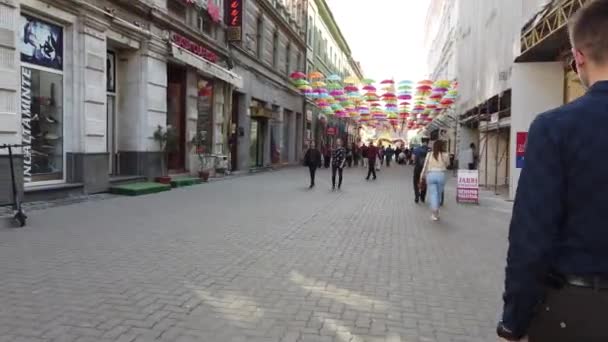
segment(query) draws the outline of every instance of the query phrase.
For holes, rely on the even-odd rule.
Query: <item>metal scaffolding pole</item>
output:
[[[500,127],[500,122],[501,104],[502,92],[498,97],[498,119],[497,124],[496,143],[495,164],[495,194],[498,195],[498,175],[499,153],[499,149]]]
[[[489,128],[487,115],[489,114],[490,110],[490,102],[489,99],[486,105],[486,121],[485,128],[486,126],[485,135],[485,167],[484,171],[485,177],[485,186],[487,190],[488,188],[488,160],[489,140],[489,133],[488,135]]]

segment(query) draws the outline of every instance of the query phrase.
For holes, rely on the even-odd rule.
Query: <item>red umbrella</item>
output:
[[[394,84],[394,81],[393,80],[389,80],[387,79],[388,80],[384,80],[380,83],[383,84]]]
[[[438,93],[434,93],[429,96],[430,99],[440,99],[444,96],[442,94]]]
[[[382,95],[384,98],[388,98],[391,99],[396,98],[396,95],[392,93],[386,93]]]
[[[410,102],[406,102],[408,101],[404,102],[402,102],[401,101],[400,106],[409,106],[410,104]]]
[[[441,101],[442,106],[443,105],[450,105],[454,103],[454,100],[449,98],[446,98]]]
[[[427,92],[431,90],[433,88],[429,85],[421,85],[416,88],[416,89],[423,92]]]
[[[412,96],[408,94],[403,94],[398,96],[398,99],[403,100],[408,100],[412,99]]]
[[[290,76],[290,78],[295,79],[306,79],[307,75],[301,72],[297,71],[295,72],[293,72]]]
[[[374,102],[375,103],[371,103],[371,107],[380,107],[381,105],[381,104]]]

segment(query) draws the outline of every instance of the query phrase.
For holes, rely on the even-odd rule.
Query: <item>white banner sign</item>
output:
[[[458,179],[457,186],[457,203],[479,203],[479,174],[478,170],[458,170],[457,179]]]

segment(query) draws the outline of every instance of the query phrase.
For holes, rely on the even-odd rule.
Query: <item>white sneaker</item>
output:
[[[431,220],[434,221],[439,221],[439,217],[434,214],[431,216]]]

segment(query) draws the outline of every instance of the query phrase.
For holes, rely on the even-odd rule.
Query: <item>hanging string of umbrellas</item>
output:
[[[379,129],[419,129],[426,126],[442,113],[452,107],[458,97],[458,82],[445,80],[427,80],[417,81],[405,80],[397,82],[389,78],[378,83],[371,79],[358,80],[352,76],[344,79],[337,75],[332,75],[325,77],[321,72],[313,72],[308,75],[302,72],[295,72],[290,75],[295,87],[299,89],[302,94],[313,100],[320,109],[322,114],[329,117],[334,116],[338,118],[350,119],[360,124]]]

